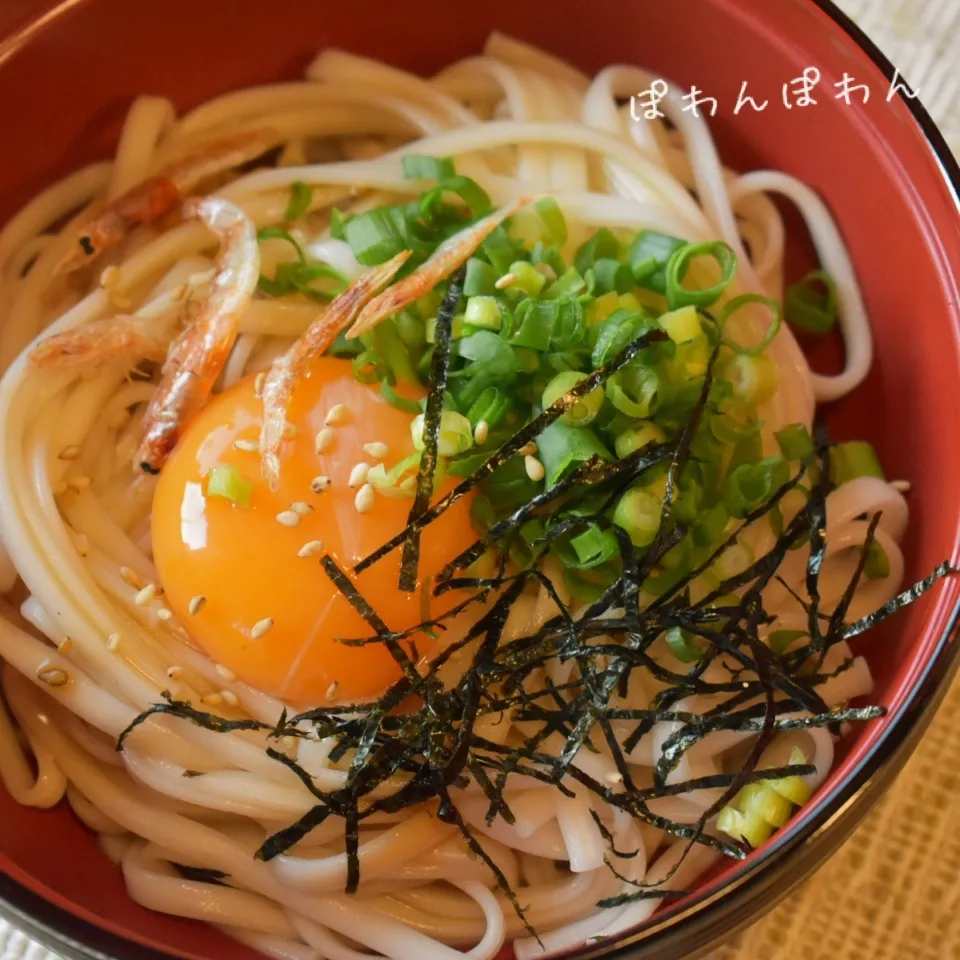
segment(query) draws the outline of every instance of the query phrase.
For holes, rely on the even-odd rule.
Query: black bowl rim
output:
[[[678,960],[717,946],[766,912],[813,872],[850,836],[869,807],[877,800],[909,758],[936,711],[960,665],[960,605],[958,601],[922,673],[884,731],[847,778],[810,815],[779,832],[772,844],[731,876],[721,889],[696,896],[680,910],[670,912],[608,946],[601,943],[575,953],[577,960]],[[170,955],[112,933],[55,905],[0,871],[0,917],[47,948],[73,960],[170,960]],[[960,165],[919,97],[907,95],[897,92],[922,132],[959,211],[960,205]],[[831,0],[805,0],[823,12],[850,37],[892,83],[899,75],[896,67],[862,29]],[[27,39],[39,26],[73,6],[72,0],[64,0],[40,15],[31,15],[0,42],[0,51],[9,52]]]

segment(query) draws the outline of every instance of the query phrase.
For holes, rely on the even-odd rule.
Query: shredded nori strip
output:
[[[434,344],[429,379],[430,386],[423,417],[423,448],[419,465],[415,498],[407,522],[412,525],[424,514],[432,498],[438,457],[441,424],[448,379],[453,320],[461,298],[466,267],[461,267],[450,277],[447,290],[436,317]],[[420,535],[419,530],[414,532],[404,541],[398,589],[410,592],[416,588],[419,557]]]

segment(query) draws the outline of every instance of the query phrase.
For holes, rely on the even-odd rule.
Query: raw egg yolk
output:
[[[319,541],[344,572],[407,526],[412,499],[375,494],[372,507],[361,514],[354,503],[359,488],[348,485],[357,463],[393,465],[413,452],[410,415],[386,404],[377,388],[357,382],[347,361],[323,357],[297,386],[287,417],[289,437],[282,443],[280,483],[274,492],[262,477],[257,447],[263,410],[252,377],[216,396],[191,424],[161,473],[153,504],[152,533],[155,562],[168,605],[210,657],[256,688],[297,705],[379,696],[401,673],[385,645],[346,646],[337,638],[370,636],[373,632],[324,572],[318,558],[297,556],[308,542]],[[406,630],[423,621],[423,591],[403,592],[398,587],[401,552],[398,548],[352,580],[390,630]],[[432,576],[474,540],[466,496],[422,532],[419,577]],[[210,471],[229,464],[253,484],[249,507],[206,493]],[[329,411],[341,404],[343,420],[328,429],[333,438],[326,447],[316,442]],[[431,601],[430,615],[442,612],[456,601],[452,594]],[[327,490],[315,492],[317,477],[330,478]],[[428,638],[415,638],[421,656]]]

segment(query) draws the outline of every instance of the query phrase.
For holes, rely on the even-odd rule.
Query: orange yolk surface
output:
[[[355,508],[356,489],[347,485],[355,464],[379,462],[363,446],[376,442],[387,445],[386,470],[414,451],[410,433],[411,416],[386,404],[376,387],[357,382],[347,361],[324,357],[314,365],[311,377],[298,383],[286,419],[297,431],[282,444],[280,484],[274,492],[261,477],[259,454],[237,448],[234,441],[259,439],[262,408],[251,377],[216,397],[192,423],[161,473],[153,504],[152,533],[155,560],[169,606],[209,656],[258,689],[296,704],[322,704],[335,683],[337,700],[379,696],[401,672],[383,644],[349,647],[336,638],[369,636],[373,632],[328,578],[317,557],[300,559],[298,552],[308,541],[321,540],[328,554],[346,571],[405,527],[413,500],[376,494],[372,509],[362,514]],[[401,552],[398,548],[353,580],[357,588],[391,630],[405,630],[421,622],[422,592],[405,593],[397,589]],[[434,574],[474,540],[466,496],[423,531],[419,570],[421,578]],[[232,464],[255,486],[246,509],[222,497],[206,496],[208,474],[215,466]],[[316,453],[316,434],[324,428],[326,414],[338,403],[347,410],[343,424],[332,426],[333,440],[323,454]],[[291,527],[276,518],[297,503],[313,508]],[[456,602],[451,593],[430,603],[433,616]],[[326,492],[313,493],[310,482],[320,475],[330,479]],[[274,622],[258,639],[253,637],[253,626],[269,618]],[[197,612],[190,614],[192,598],[206,598]],[[417,645],[422,656],[427,638],[417,635]]]

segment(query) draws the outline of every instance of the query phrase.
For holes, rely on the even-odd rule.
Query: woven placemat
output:
[[[765,918],[708,959],[719,960],[960,960],[960,683],[958,679],[911,761],[883,800],[841,850],[814,877]],[[871,36],[897,66],[938,122],[952,148],[960,154],[960,35],[960,0],[838,0],[839,5]],[[0,918],[0,960],[58,960],[53,955]]]

